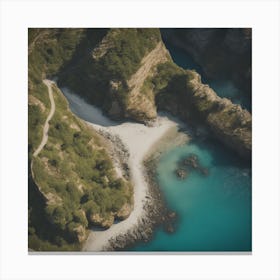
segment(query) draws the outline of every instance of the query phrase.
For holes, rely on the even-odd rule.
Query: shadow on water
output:
[[[109,119],[108,117],[103,114],[102,110],[90,104],[82,98],[74,93],[70,90],[69,89],[64,87],[60,89],[68,101],[70,109],[73,113],[83,120],[88,122],[106,127],[120,125],[122,122]]]
[[[238,154],[215,139],[208,138],[206,139],[202,139],[198,137],[197,138],[193,138],[190,142],[190,144],[195,144],[202,151],[206,151],[211,155],[212,161],[212,165],[216,166],[229,167],[246,168],[251,169],[251,160],[249,159],[245,159],[241,158]]]
[[[232,81],[226,79],[220,80],[207,78],[204,72],[202,67],[196,62],[192,55],[187,52],[187,51],[175,46],[171,43],[167,41],[164,35],[163,40],[165,45],[169,52],[174,62],[179,66],[186,69],[194,70],[201,75],[201,80],[203,84],[207,84],[216,92],[218,96],[223,97],[230,99],[234,103],[239,104],[250,112],[252,111],[252,104],[251,95],[236,87]],[[165,29],[160,29],[162,33],[167,32],[163,30]]]

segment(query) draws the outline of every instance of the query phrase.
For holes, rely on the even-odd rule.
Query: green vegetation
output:
[[[43,125],[49,112],[50,106],[47,87],[42,83],[42,78],[50,76],[56,76],[70,68],[80,59],[81,53],[86,52],[89,45],[93,46],[98,43],[107,31],[103,29],[88,30],[82,29],[29,29],[29,75],[28,79],[29,99],[28,113],[29,129],[28,134],[29,168],[29,199],[28,203],[29,223],[28,235],[29,239],[29,248],[36,250],[52,251],[63,250],[80,250],[81,242],[86,239],[87,229],[91,223],[97,224],[101,221],[95,221],[93,216],[97,215],[103,222],[109,219],[113,221],[114,217],[118,217],[118,212],[126,202],[132,204],[132,187],[129,182],[117,177],[111,161],[104,146],[103,140],[95,131],[73,115],[69,110],[67,102],[62,94],[57,88],[53,87],[56,110],[50,124],[48,142],[38,156],[34,158],[32,154],[41,141]]]
[[[152,92],[155,98],[157,106],[160,110],[168,110],[168,105],[178,103],[178,98],[183,98],[186,94],[186,87],[189,75],[188,71],[181,68],[171,61],[167,61],[167,62],[157,65],[155,72],[153,76],[146,79],[141,89],[141,93],[148,96]]]
[[[28,34],[29,49],[28,64],[28,87],[29,97],[32,96],[29,100],[29,133],[28,137],[29,149],[30,156],[40,142],[42,128],[50,107],[50,103],[48,95],[47,87],[42,83],[42,79],[47,76],[55,75],[64,65],[67,62],[71,59],[76,49],[76,47],[82,40],[84,36],[84,31],[81,29],[39,29],[35,28],[33,29],[29,29]],[[42,103],[43,107],[38,107],[36,101],[38,100]]]
[[[60,83],[65,84],[76,92],[86,98],[92,103],[101,106],[105,111],[111,108],[112,101],[116,99],[122,107],[125,107],[128,96],[128,90],[126,81],[130,78],[132,74],[136,72],[139,67],[142,58],[155,47],[160,38],[160,33],[158,29],[144,29],[138,28],[136,29],[111,29],[103,40],[105,42],[98,50],[95,58],[89,57],[79,61],[75,67],[75,69],[71,68],[71,73],[65,72],[60,75]],[[110,81],[117,81],[119,84],[118,88],[113,94],[110,85]],[[89,45],[90,50],[94,50],[93,46]]]

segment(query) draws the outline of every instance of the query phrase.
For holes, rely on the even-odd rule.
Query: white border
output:
[[[77,1],[22,1],[1,1],[1,159],[1,248],[0,271],[1,279],[152,279],[267,279],[279,279],[279,235],[279,193],[279,77],[279,1],[273,1],[140,1],[105,1],[101,2]],[[253,184],[253,254],[240,256],[232,255],[183,255],[164,256],[138,255],[128,256],[54,255],[28,256],[27,251],[27,78],[27,27],[106,27],[253,27],[253,35]]]

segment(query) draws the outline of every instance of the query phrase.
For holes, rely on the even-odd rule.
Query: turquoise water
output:
[[[161,190],[165,196],[168,207],[177,212],[178,216],[174,233],[167,233],[161,228],[157,229],[153,238],[149,243],[141,244],[131,249],[137,251],[205,251],[251,251],[251,169],[240,161],[234,154],[230,154],[224,148],[209,142],[200,143],[195,142],[170,150],[161,156],[157,169],[157,178]],[[199,158],[200,164],[209,169],[209,175],[205,177],[196,172],[192,172],[185,180],[178,179],[174,172],[175,172],[178,161],[192,153],[196,154]]]
[[[193,251],[200,252],[215,251],[219,252],[252,251],[252,239],[251,235],[252,229],[252,212],[251,167],[249,163],[244,163],[233,153],[216,142],[195,138],[191,143],[168,151],[161,156],[157,168],[157,181],[166,200],[167,206],[178,214],[174,233],[167,233],[162,227],[156,230],[153,238],[150,242],[139,244],[130,250],[137,251]],[[203,82],[209,84],[219,96],[226,97],[250,110],[252,105],[246,96],[235,87],[231,81],[208,81],[203,78],[203,71],[189,55],[179,49],[166,44],[175,63],[186,69],[193,69],[201,74]],[[180,160],[190,154],[196,154],[199,158],[200,164],[209,170],[209,176],[204,176],[194,171],[184,180],[177,178],[175,171]]]
[[[209,85],[220,97],[225,97],[229,99],[233,102],[240,105],[244,108],[251,112],[251,102],[250,95],[246,94],[236,87],[232,81],[228,80],[213,80],[205,79],[204,77],[202,68],[193,60],[191,56],[184,51],[169,44],[165,42],[165,44],[169,51],[172,58],[176,64],[185,69],[189,69],[194,70],[200,74],[202,79],[202,82]]]
[[[233,153],[226,149],[217,142],[212,142],[196,138],[187,145],[172,149],[163,154],[158,162],[156,179],[165,198],[168,208],[176,212],[178,216],[174,233],[166,233],[162,227],[156,229],[153,239],[147,243],[138,244],[129,250],[133,251],[194,251],[199,252],[216,251],[220,252],[229,251],[251,251],[251,227],[252,221],[251,202],[252,198],[251,183],[251,168],[249,164],[243,162]],[[206,177],[196,172],[192,172],[185,180],[179,180],[175,174],[178,162],[190,154],[196,154],[202,166],[208,168],[210,174]],[[89,107],[81,106],[80,100],[73,99],[70,94],[65,93],[70,103],[71,109],[80,117],[95,123],[97,113]],[[200,67],[188,56],[179,50],[169,48],[174,61],[182,67],[196,70],[202,74]],[[220,96],[231,96],[234,100],[238,95],[238,91],[230,81],[217,81],[210,84]],[[90,118],[94,111],[94,119]],[[103,124],[103,119],[97,120]]]

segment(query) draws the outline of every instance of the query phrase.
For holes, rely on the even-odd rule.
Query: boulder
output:
[[[86,230],[84,226],[80,225],[79,226],[73,229],[73,233],[75,237],[76,240],[80,243],[84,241],[85,241],[85,240],[87,236]]]
[[[89,219],[92,224],[98,226],[100,226],[104,228],[108,228],[111,227],[114,222],[114,216],[112,215],[107,216],[109,217],[104,217],[99,214],[100,213],[96,213],[91,215],[90,215]]]
[[[127,203],[125,203],[117,213],[116,216],[117,218],[123,220],[129,217],[130,213],[131,213],[132,209],[131,205]]]

